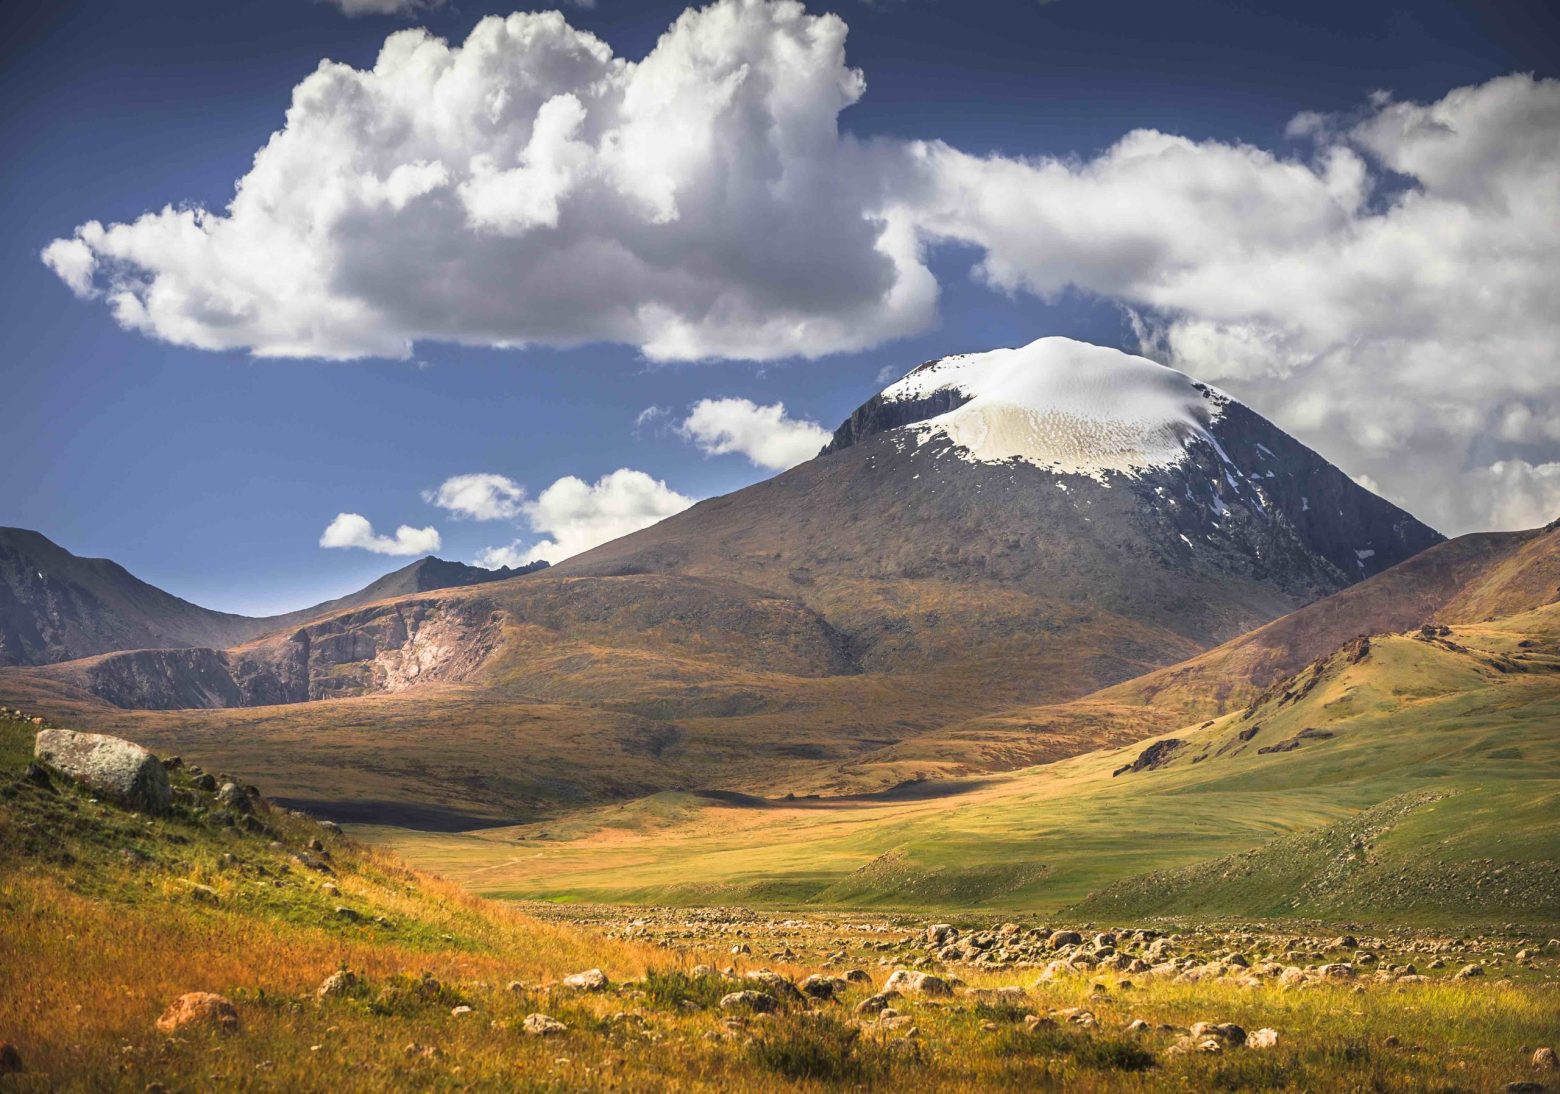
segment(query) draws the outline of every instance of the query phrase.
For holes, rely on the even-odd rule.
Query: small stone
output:
[[[171,1032],[193,1025],[210,1025],[228,1032],[237,1030],[239,1026],[238,1013],[231,1001],[217,994],[206,992],[191,992],[181,996],[157,1019],[156,1027],[163,1032]]]
[[[564,1023],[544,1014],[538,1013],[529,1014],[523,1021],[522,1028],[527,1035],[538,1036],[552,1036],[561,1034],[566,1032],[568,1028]]]
[[[361,915],[350,907],[342,906],[338,906],[334,908],[333,913],[337,918],[350,922],[356,922],[362,919]]]
[[[887,991],[872,995],[856,1005],[855,1012],[859,1015],[877,1014],[890,1007],[891,1003],[900,997],[898,991]]]
[[[897,991],[904,994],[912,994],[939,997],[952,996],[952,989],[946,980],[933,974],[911,970],[899,969],[892,973],[885,984],[885,991]]]
[[[1540,1047],[1534,1051],[1531,1062],[1533,1070],[1546,1072],[1560,1070],[1560,1062],[1554,1049],[1547,1047]]]
[[[1454,980],[1465,980],[1485,976],[1486,972],[1483,966],[1475,963],[1466,965],[1454,975]]]
[[[1200,1041],[1209,1037],[1213,1037],[1233,1047],[1238,1047],[1246,1043],[1247,1034],[1244,1028],[1232,1023],[1219,1023],[1197,1022],[1190,1028],[1190,1035],[1193,1040]]]
[[[1262,1028],[1251,1033],[1246,1040],[1246,1045],[1253,1049],[1266,1049],[1276,1047],[1278,1040],[1278,1031],[1271,1028]]]
[[[1149,1023],[1138,1017],[1127,1024],[1126,1031],[1131,1033],[1138,1034],[1148,1032],[1150,1028]]]
[[[779,974],[768,970],[749,971],[744,978],[748,982],[754,984],[763,992],[779,1000],[790,1002],[801,1002],[803,998],[801,992],[790,980]]]
[[[605,990],[609,982],[607,977],[600,968],[592,968],[563,977],[563,986],[574,990],[594,992]]]
[[[728,1011],[745,1011],[753,1013],[771,1013],[779,1008],[779,1002],[772,996],[760,991],[750,990],[742,990],[725,995],[719,1001],[720,1009]]]
[[[800,983],[799,988],[803,995],[820,1000],[832,1000],[847,989],[847,983],[843,978],[814,974],[808,976]]]
[[[455,1006],[451,1010],[451,1015],[455,1017],[459,1017],[464,1015],[473,1013],[473,1007],[463,1004]]]
[[[360,984],[358,977],[352,972],[347,970],[339,970],[326,978],[316,990],[316,998],[321,999],[350,994],[356,990]]]
[[[210,887],[202,884],[196,884],[191,886],[190,895],[191,899],[200,903],[218,903],[219,899],[217,892]]]

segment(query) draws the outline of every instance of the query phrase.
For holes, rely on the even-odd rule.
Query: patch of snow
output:
[[[1374,557],[1376,553],[1373,549],[1356,549],[1354,553],[1359,561],[1362,562],[1367,559]]]
[[[1191,540],[1183,534],[1178,534],[1179,536],[1186,544],[1189,548],[1195,549],[1195,548]]]
[[[1258,442],[1256,447],[1269,457],[1276,459],[1276,454],[1264,445]]]
[[[886,402],[917,400],[943,390],[954,390],[969,398],[960,408],[904,428],[918,433],[921,443],[934,435],[952,440],[966,460],[998,464],[1016,459],[1063,473],[1087,475],[1103,481],[1105,472],[1131,473],[1178,465],[1185,459],[1188,444],[1200,439],[1219,449],[1208,428],[1221,417],[1229,397],[1163,365],[1113,349],[1059,337],[1047,337],[1023,347],[948,357],[917,369],[881,392]]]

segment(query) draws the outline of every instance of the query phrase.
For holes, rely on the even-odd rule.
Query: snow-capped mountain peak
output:
[[[1044,337],[1022,347],[951,356],[921,366],[884,390],[879,398],[888,405],[947,403],[951,409],[901,426],[922,444],[944,437],[960,457],[976,462],[999,463],[1018,460],[1061,473],[1097,477],[1108,471],[1129,474],[1181,464],[1194,438],[1215,444],[1209,431],[1231,401],[1229,397],[1167,366],[1113,349],[1061,337]]]

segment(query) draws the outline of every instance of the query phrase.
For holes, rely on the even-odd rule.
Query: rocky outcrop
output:
[[[105,655],[71,667],[73,680],[107,702],[128,709],[212,708],[288,704],[328,698],[401,691],[427,681],[466,679],[497,645],[501,621],[491,603],[483,599],[411,600],[341,614],[263,643],[231,650],[193,649],[135,651]]]
[[[1112,773],[1113,778],[1124,774],[1152,770],[1166,763],[1187,746],[1188,742],[1179,739],[1169,738],[1151,744],[1132,762],[1115,769]]]
[[[35,743],[35,757],[101,795],[127,807],[154,814],[166,813],[171,805],[171,787],[162,763],[150,751],[129,741],[106,735],[51,728],[38,733]]]

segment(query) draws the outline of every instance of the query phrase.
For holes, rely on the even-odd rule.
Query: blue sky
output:
[[[962,223],[925,240],[922,256],[939,289],[934,311],[889,321],[866,348],[809,342],[816,359],[674,361],[640,343],[511,349],[419,339],[407,359],[256,358],[243,345],[209,351],[122,327],[98,297],[77,298],[38,254],[88,220],[124,224],[172,202],[221,210],[284,115],[292,90],[324,58],[370,68],[388,33],[418,25],[458,46],[483,15],[535,8],[463,1],[405,16],[354,16],[311,1],[100,3],[7,10],[0,94],[3,386],[9,459],[0,462],[0,522],[36,528],[78,554],[110,556],[151,582],[210,607],[255,613],[293,608],[358,586],[408,559],[318,546],[321,531],[338,512],[361,513],[383,534],[402,524],[439,529],[442,557],[470,560],[486,547],[542,538],[535,528],[461,518],[420,496],[455,474],[503,474],[535,496],[563,475],[592,481],[621,467],[640,469],[687,498],[723,493],[773,473],[738,454],[709,455],[673,427],[698,399],[737,396],[831,428],[880,385],[876,377],[937,356],[1060,334],[1138,349],[1127,306],[1162,323],[1161,355],[1185,367],[1196,361],[1197,305],[1140,285],[1142,280],[1080,271],[1077,288],[1038,290],[1073,273],[1027,266],[1007,279],[970,273],[1027,223]],[[972,157],[1061,157],[1075,168],[1099,157],[1131,130],[1149,129],[1314,164],[1294,116],[1315,111],[1328,133],[1358,123],[1379,88],[1401,103],[1426,104],[1513,72],[1539,78],[1510,92],[1491,126],[1507,143],[1466,153],[1498,159],[1503,147],[1550,148],[1554,115],[1531,105],[1560,67],[1559,21],[1548,3],[1222,3],[842,1],[807,8],[848,22],[847,63],[865,72],[866,92],[839,115],[843,132],[899,150],[904,141],[936,140]],[[1542,421],[1560,403],[1552,329],[1529,331],[1527,364],[1489,376],[1476,422],[1449,409],[1428,421],[1382,412],[1406,451],[1460,445],[1454,469],[1507,492],[1504,508],[1431,511],[1434,486],[1396,468],[1390,439],[1316,409],[1319,391],[1338,390],[1337,351],[1282,334],[1283,357],[1214,380],[1449,531],[1529,517],[1560,494],[1560,439]],[[1467,364],[1448,348],[1460,336],[1488,358],[1489,332],[1401,331],[1352,363],[1360,397],[1465,406]],[[605,0],[564,14],[631,62],[647,54],[684,5]],[[1402,171],[1378,168],[1363,220],[1402,185]],[[1406,363],[1440,355],[1449,359],[1432,375]],[[1421,298],[1406,286],[1400,312],[1414,313]],[[651,405],[668,412],[638,428],[635,419]],[[1153,192],[1132,202],[1153,222]]]

